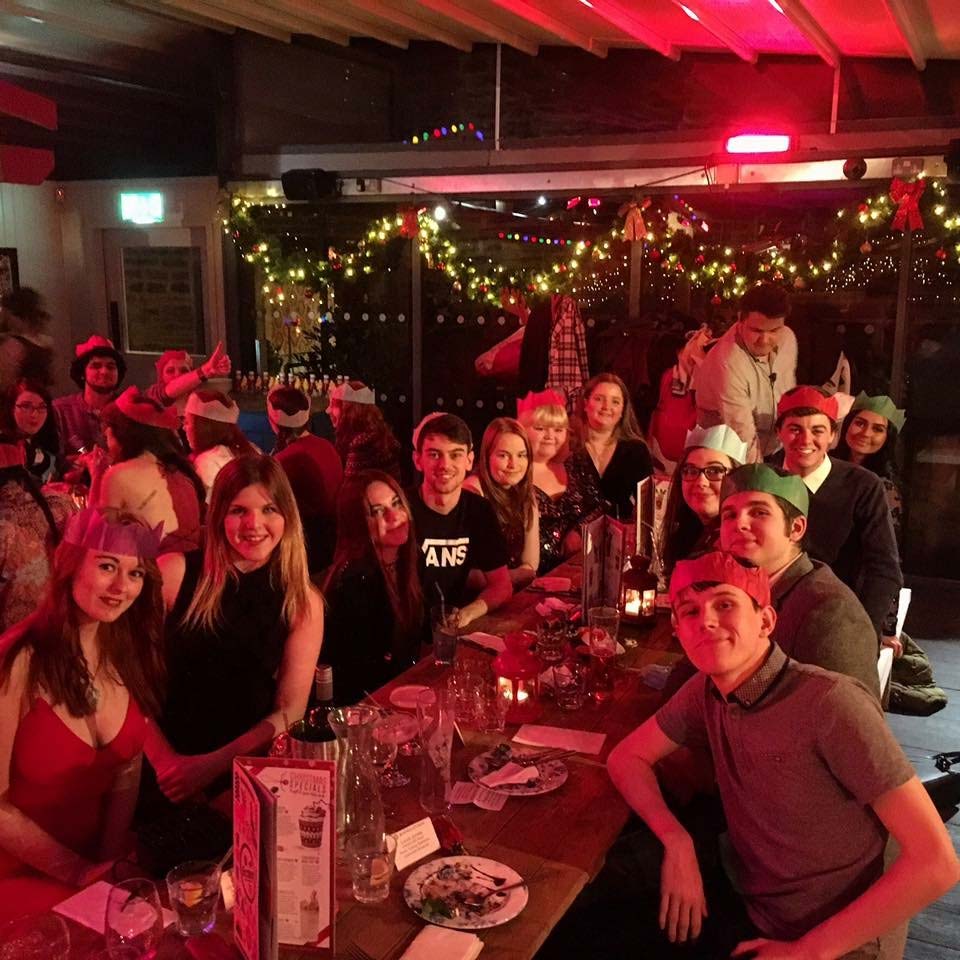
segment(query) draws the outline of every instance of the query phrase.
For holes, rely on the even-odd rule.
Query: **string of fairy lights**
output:
[[[504,287],[527,294],[574,292],[588,307],[629,283],[628,243],[643,243],[643,268],[704,291],[715,304],[740,295],[751,285],[766,280],[829,293],[864,286],[893,275],[899,268],[899,234],[890,227],[898,205],[883,191],[837,211],[833,239],[817,248],[792,236],[737,247],[710,240],[710,223],[679,195],[643,209],[644,237],[625,242],[620,225],[585,236],[557,236],[548,223],[537,229],[501,231],[478,242],[458,238],[449,218],[440,220],[425,208],[413,208],[373,219],[360,236],[338,248],[315,249],[309,241],[281,230],[262,213],[293,215],[285,201],[232,195],[225,198],[221,224],[247,262],[259,268],[264,312],[278,338],[288,337],[291,324],[299,333],[330,318],[337,288],[387,268],[386,247],[399,237],[415,239],[427,269],[442,273],[454,299],[499,305]],[[918,203],[924,226],[916,245],[933,256],[915,260],[914,277],[921,286],[943,284],[947,272],[960,264],[960,209],[952,207],[944,182],[931,179]],[[522,264],[517,257],[501,260],[477,248],[507,250],[510,244],[522,244]]]

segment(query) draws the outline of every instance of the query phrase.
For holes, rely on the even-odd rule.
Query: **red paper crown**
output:
[[[771,601],[770,586],[768,576],[761,568],[745,568],[732,554],[716,551],[694,559],[679,561],[676,565],[670,581],[670,598],[672,604],[676,604],[680,593],[694,583],[722,583],[734,586],[742,590],[761,606],[769,606]]]
[[[95,350],[108,350],[115,353],[117,352],[115,347],[111,340],[100,335],[92,335],[84,342],[76,345],[75,350],[75,356],[79,358],[86,354]]]
[[[517,412],[518,418],[523,412],[532,411],[544,406],[556,406],[566,410],[566,400],[557,390],[547,389],[539,392],[529,392],[524,398],[517,400]]]
[[[151,427],[176,431],[178,427],[178,416],[175,406],[164,407],[159,411],[154,401],[142,396],[137,387],[128,387],[115,401],[117,408],[126,416],[133,421]]]
[[[158,554],[162,538],[163,522],[152,528],[137,522],[111,522],[96,508],[88,507],[70,519],[64,535],[64,542],[95,550],[143,559],[154,559]]]
[[[839,418],[839,408],[837,396],[824,396],[820,390],[811,386],[801,386],[782,397],[777,408],[778,418],[797,408],[813,408],[836,422]]]
[[[173,350],[172,349],[163,352],[155,363],[158,378],[162,376],[163,369],[168,363],[175,362],[183,363],[192,369],[193,365],[192,359],[186,351],[182,350]]]

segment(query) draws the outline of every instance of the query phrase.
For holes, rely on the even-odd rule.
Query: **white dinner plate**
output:
[[[502,894],[496,894],[497,886],[492,878],[502,878],[505,882],[499,886],[511,886],[522,881],[522,877],[510,867],[491,859],[469,856],[452,856],[432,860],[414,869],[404,884],[403,893],[406,904],[423,919],[436,925],[463,930],[483,929],[498,926],[511,920],[521,913],[529,900],[527,887],[517,887]],[[477,898],[493,891],[482,912],[473,912],[463,907],[463,897]],[[449,917],[431,908],[433,900],[459,915]]]
[[[475,756],[468,766],[468,773],[472,781],[492,791],[513,796],[535,796],[547,793],[557,789],[565,783],[568,777],[568,768],[561,760],[548,760],[528,768],[531,775],[529,782],[523,783],[505,784],[489,787],[480,783],[481,779],[491,772],[490,759],[495,751],[488,751]]]
[[[401,685],[392,690],[389,697],[390,703],[396,707],[407,710],[416,710],[419,694],[431,688],[421,685]]]

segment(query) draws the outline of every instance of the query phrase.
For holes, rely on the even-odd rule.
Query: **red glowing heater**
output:
[[[788,152],[792,141],[788,134],[754,134],[741,134],[730,137],[726,142],[726,152],[733,154],[767,154]]]

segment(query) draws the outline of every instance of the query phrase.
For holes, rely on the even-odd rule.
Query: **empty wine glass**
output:
[[[105,920],[105,934],[107,954],[110,958],[127,960],[133,947],[137,956],[145,960],[153,957],[163,933],[163,918],[159,895],[155,883],[146,879],[133,879],[120,882],[113,886],[108,896]]]
[[[406,786],[411,779],[396,767],[399,744],[410,740],[416,735],[418,725],[416,719],[408,715],[399,713],[385,713],[376,723],[373,730],[373,763],[378,768],[380,784],[387,788]]]

